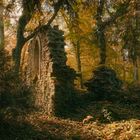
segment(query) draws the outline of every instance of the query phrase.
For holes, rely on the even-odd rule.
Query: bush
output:
[[[12,106],[17,106],[19,108],[27,108],[32,105],[31,98],[31,92],[32,94],[30,87],[29,87],[13,72],[11,62],[11,58],[6,51],[2,50],[0,50],[0,104],[1,108]]]
[[[122,85],[122,81],[118,78],[115,71],[110,68],[107,67],[102,65],[102,66],[97,67],[93,72],[93,77],[84,84],[91,93],[95,93],[93,94],[97,97],[95,98],[101,99],[105,99],[110,98],[111,94],[117,91],[121,90]]]

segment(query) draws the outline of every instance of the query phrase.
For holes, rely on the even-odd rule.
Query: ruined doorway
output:
[[[36,107],[49,115],[57,115],[55,116],[63,115],[67,109],[71,107],[68,107],[69,102],[71,102],[70,104],[74,104],[71,101],[74,96],[74,80],[76,76],[76,74],[75,70],[66,65],[67,58],[66,55],[64,47],[65,46],[64,37],[64,32],[55,27],[54,28],[50,27],[51,28],[45,29],[43,30],[36,35],[31,42],[29,48],[28,55],[29,61],[28,59],[27,78],[28,83],[35,89],[34,95],[35,103]],[[37,75],[37,78],[34,77]]]
[[[41,54],[41,49],[39,37],[37,37],[35,41],[33,52],[33,77],[38,79],[39,77],[40,79],[40,67],[41,60],[41,56],[40,52]]]

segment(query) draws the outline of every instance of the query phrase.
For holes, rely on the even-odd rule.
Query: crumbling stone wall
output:
[[[68,66],[66,64],[67,59],[64,47],[65,46],[63,32],[61,31],[56,27],[50,27],[49,29],[45,29],[36,36],[31,42],[29,49],[28,56],[27,77],[27,82],[35,89],[34,96],[35,106],[44,111],[50,115],[63,115],[63,114],[67,108],[68,103],[74,104],[72,102],[72,98],[74,94],[74,81],[76,74],[74,70]]]

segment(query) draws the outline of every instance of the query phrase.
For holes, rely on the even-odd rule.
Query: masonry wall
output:
[[[76,74],[74,70],[68,66],[66,64],[67,59],[66,54],[64,48],[65,42],[64,44],[64,39],[63,32],[56,27],[52,28],[51,26],[49,29],[45,29],[36,36],[31,42],[29,49],[28,56],[27,77],[27,82],[33,87],[34,91],[33,99],[34,101],[35,107],[50,115],[64,115],[70,104],[73,104],[74,90],[74,81]]]

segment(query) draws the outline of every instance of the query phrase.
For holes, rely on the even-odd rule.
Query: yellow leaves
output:
[[[80,120],[80,121],[73,121],[69,119],[65,119],[54,117],[50,117],[47,115],[43,113],[35,112],[24,114],[24,115],[19,113],[19,112],[20,111],[15,108],[11,110],[11,108],[9,108],[2,113],[6,116],[5,117],[4,119],[8,122],[10,122],[8,126],[12,128],[11,130],[9,129],[8,128],[9,132],[13,131],[13,127],[11,127],[13,123],[17,123],[14,125],[18,126],[18,124],[23,125],[24,127],[17,127],[15,132],[11,132],[13,133],[17,136],[17,133],[14,133],[16,132],[22,131],[21,135],[25,135],[28,131],[35,132],[33,133],[29,133],[28,137],[26,139],[40,139],[49,138],[47,132],[49,132],[50,136],[55,136],[51,139],[55,138],[64,139],[69,139],[69,140],[78,138],[82,140],[133,140],[140,140],[140,120],[136,119],[131,119],[131,120],[115,122],[108,124],[104,124],[94,121],[87,124],[82,123],[81,117],[76,118]],[[83,113],[84,110],[80,110],[80,113]],[[14,115],[15,114],[19,114],[15,118]],[[89,110],[94,109],[93,107]],[[32,131],[31,127],[32,128],[34,129]],[[19,130],[17,130],[17,128],[19,128]],[[31,138],[29,138],[30,135]],[[15,113],[13,114],[10,113]]]
[[[140,132],[137,130],[136,129],[138,126],[136,122],[137,121],[131,120],[129,121],[128,121],[116,123],[115,122],[111,124],[106,125],[104,129],[103,130],[104,137],[108,140],[112,140],[116,139],[123,140],[128,140],[133,139],[137,140],[138,136],[140,139]]]
[[[29,32],[33,30],[39,25],[42,18],[42,13],[38,11],[36,11],[32,17],[32,18],[29,23],[28,23],[26,27],[26,31]]]

